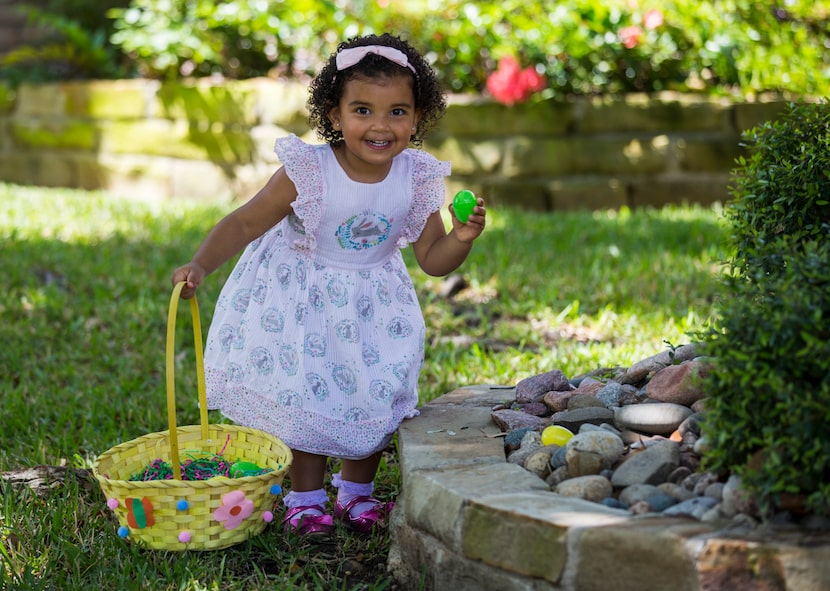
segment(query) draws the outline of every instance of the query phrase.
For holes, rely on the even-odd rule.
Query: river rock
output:
[[[626,373],[617,379],[621,384],[637,384],[643,381],[648,375],[673,364],[673,363],[687,361],[693,359],[696,355],[696,349],[694,344],[679,346],[672,351],[665,351],[644,360],[639,361],[627,369]]]
[[[550,461],[551,467],[554,470],[567,466],[566,456],[567,452],[567,447],[563,446],[554,452],[552,456]]]
[[[545,373],[539,374],[525,378],[519,381],[516,386],[516,401],[519,403],[525,403],[537,401],[547,392],[552,391],[568,391],[572,389],[570,384],[564,373],[560,370],[556,369]]]
[[[555,492],[566,496],[579,498],[594,502],[599,502],[612,494],[613,490],[611,483],[605,478],[597,475],[590,475],[571,478],[560,483],[555,487]]]
[[[533,402],[522,405],[520,410],[528,414],[533,415],[538,417],[542,417],[546,416],[550,414],[550,410],[544,403],[540,402]]]
[[[608,382],[600,391],[596,393],[595,398],[601,402],[607,407],[611,408],[612,407],[620,406],[620,400],[623,394],[623,386],[616,382]]]
[[[679,501],[683,501],[696,496],[693,492],[673,482],[666,482],[659,485],[658,488],[665,493],[670,495]]]
[[[580,383],[579,387],[576,390],[577,393],[581,393],[591,395],[595,395],[603,389],[606,385],[602,382],[591,379],[589,379]]]
[[[722,496],[721,511],[727,517],[731,517],[737,514],[757,515],[757,506],[751,494],[746,491],[742,486],[742,482],[739,476],[734,474],[729,476],[722,491]]]
[[[705,415],[700,412],[694,412],[690,415],[678,426],[678,432],[684,437],[689,434],[699,437],[701,434],[701,424]]]
[[[623,453],[624,447],[622,440],[613,433],[599,429],[594,431],[581,432],[574,436],[566,445],[566,460],[570,475],[575,476],[582,476],[598,474],[602,471],[608,469],[614,465]]]
[[[718,505],[718,500],[710,497],[695,497],[684,501],[683,501],[666,509],[662,514],[668,516],[680,516],[691,517],[695,519],[700,520],[707,511]]]
[[[627,506],[629,506],[646,499],[651,496],[661,492],[661,489],[656,486],[651,484],[639,483],[624,488],[619,495],[619,500]]]
[[[702,387],[701,379],[706,373],[704,364],[699,361],[693,360],[677,365],[670,365],[658,371],[651,379],[646,387],[646,393],[649,398],[663,402],[668,402],[688,406],[705,397],[705,393]]]
[[[553,454],[560,446],[544,446],[533,451],[524,461],[523,465],[525,469],[543,479],[545,479],[551,472],[550,460]]]
[[[569,401],[573,397],[579,393],[576,389],[575,391],[563,392],[555,391],[547,392],[543,397],[544,404],[553,412],[561,412],[567,410]]]
[[[521,445],[522,440],[525,434],[532,430],[526,427],[525,428],[515,429],[508,432],[504,438],[504,445],[506,453],[509,453],[518,449]]]
[[[676,505],[679,501],[675,498],[661,491],[647,497],[644,501],[648,504],[652,511],[658,513],[663,512],[670,507]]]
[[[693,412],[688,407],[671,403],[659,403],[646,403],[630,405],[614,409],[615,417],[615,423],[618,428],[660,435],[670,435]]]
[[[623,487],[641,483],[657,485],[665,482],[666,478],[679,464],[679,445],[668,440],[658,442],[642,451],[636,453],[624,461],[615,471],[611,481],[614,487]]]
[[[491,412],[491,417],[502,432],[509,432],[516,429],[527,428],[536,430],[540,430],[551,423],[548,419],[531,415],[524,412],[507,409],[496,410]]]
[[[560,425],[575,433],[579,431],[581,424],[588,423],[598,425],[614,420],[614,412],[607,408],[593,407],[588,407],[554,414],[551,418],[553,424]]]
[[[596,407],[600,407],[604,408],[606,405],[594,396],[586,394],[577,393],[568,400],[567,410],[576,410],[581,408]]]

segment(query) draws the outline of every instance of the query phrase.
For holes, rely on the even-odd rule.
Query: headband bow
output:
[[[417,78],[417,73],[414,67],[410,64],[406,54],[399,50],[392,47],[379,45],[366,45],[341,50],[336,56],[336,65],[338,72],[358,64],[367,54],[376,54],[403,67],[410,69]]]

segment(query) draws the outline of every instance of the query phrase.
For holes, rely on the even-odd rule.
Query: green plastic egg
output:
[[[230,473],[231,477],[238,478],[246,476],[257,475],[261,473],[262,469],[255,463],[243,461],[238,461],[233,463],[230,469]]]
[[[468,190],[461,190],[454,196],[453,203],[453,208],[456,216],[462,223],[466,223],[474,208],[477,204],[477,200],[473,192]]]

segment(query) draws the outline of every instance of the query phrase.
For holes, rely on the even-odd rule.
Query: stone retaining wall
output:
[[[0,181],[22,184],[111,190],[116,192],[211,199],[248,198],[270,175],[278,163],[272,151],[273,139],[291,132],[315,141],[305,122],[305,86],[265,79],[220,83],[206,81],[162,84],[156,81],[138,80],[27,84],[14,91],[0,87]],[[742,103],[671,94],[653,98],[638,95],[617,99],[600,98],[534,102],[508,107],[486,100],[452,96],[448,113],[424,147],[440,158],[453,161],[453,174],[448,183],[450,193],[463,186],[487,196],[491,204],[503,203],[543,210],[660,205],[685,202],[707,204],[728,199],[729,174],[741,152],[739,141],[741,131],[777,116],[785,106],[784,102]]]
[[[516,397],[512,388],[477,385],[461,388],[420,407],[420,415],[403,423],[398,435],[401,488],[390,524],[392,545],[387,566],[403,588],[427,591],[744,591],[825,591],[830,589],[830,531],[793,528],[747,528],[729,520],[719,524],[654,514],[634,516],[628,512],[553,493],[544,481],[518,465],[505,461],[503,440],[491,418],[491,407]]]

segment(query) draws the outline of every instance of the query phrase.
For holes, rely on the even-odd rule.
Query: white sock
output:
[[[295,507],[325,505],[328,500],[327,494],[323,488],[317,490],[300,492],[294,491],[289,492],[283,499],[283,504],[290,509]],[[296,521],[306,515],[315,516],[323,515],[323,511],[318,510],[315,506],[298,513],[292,517],[292,521]]]
[[[353,498],[361,496],[371,497],[374,489],[374,483],[370,481],[369,483],[358,483],[342,479],[340,472],[333,474],[332,485],[338,489],[337,498],[341,505],[346,506]],[[373,508],[378,504],[374,500],[357,504],[348,511],[352,518],[357,518],[364,512]]]

